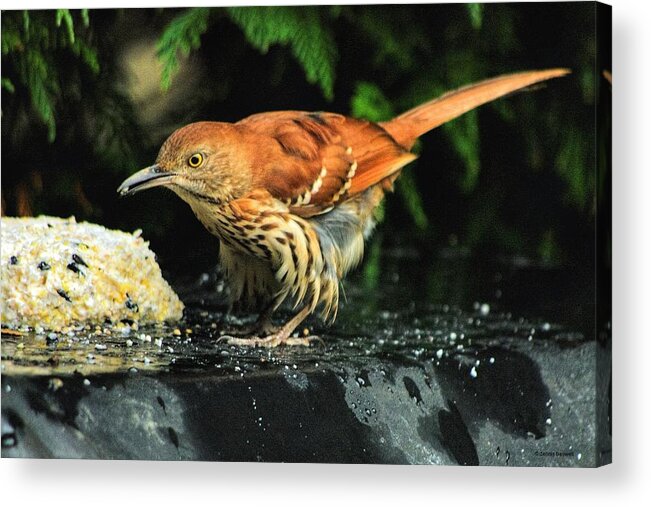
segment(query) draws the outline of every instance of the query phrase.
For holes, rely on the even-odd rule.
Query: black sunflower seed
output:
[[[84,274],[79,268],[76,263],[69,263],[66,268],[76,273],[81,275],[85,275]]]
[[[127,295],[127,299],[125,303],[125,306],[130,310],[136,312],[140,311],[139,310],[138,304],[132,300],[128,294]]]
[[[72,257],[74,263],[82,265],[86,267],[88,267],[87,263],[77,254],[73,254]]]
[[[62,289],[57,289],[57,292],[59,296],[63,298],[69,302],[73,302],[72,301],[70,297],[66,291]]]

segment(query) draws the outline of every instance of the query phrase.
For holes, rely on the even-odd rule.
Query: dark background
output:
[[[68,215],[125,230],[142,229],[165,270],[173,276],[198,274],[216,264],[218,245],[182,201],[168,191],[156,190],[120,200],[114,190],[127,175],[153,162],[161,142],[177,127],[195,120],[235,121],[255,112],[280,109],[330,110],[381,121],[453,88],[502,73],[551,67],[570,67],[574,74],[490,104],[422,137],[419,160],[405,170],[383,210],[383,220],[370,244],[360,276],[368,286],[376,285],[383,263],[391,262],[392,253],[411,260],[432,300],[447,297],[438,270],[441,259],[452,257],[487,264],[498,262],[583,273],[585,283],[594,269],[594,243],[597,196],[595,102],[609,88],[597,65],[594,3],[557,3],[549,4],[487,4],[254,8],[2,11],[2,212],[6,215]],[[604,68],[610,68],[610,53],[599,55]]]

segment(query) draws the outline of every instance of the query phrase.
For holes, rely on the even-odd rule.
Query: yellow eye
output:
[[[203,155],[200,153],[196,153],[189,157],[188,162],[189,165],[194,168],[198,167],[203,163],[204,159]]]

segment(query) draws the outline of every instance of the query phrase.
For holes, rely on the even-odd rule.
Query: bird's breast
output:
[[[236,215],[228,204],[219,205],[201,202],[197,202],[190,205],[195,215],[208,231],[231,249],[241,254],[250,255],[260,259],[271,261],[272,252],[265,244],[265,238],[259,224],[255,223],[252,219]]]

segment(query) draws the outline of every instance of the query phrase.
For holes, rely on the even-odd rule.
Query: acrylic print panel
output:
[[[610,462],[611,433],[610,218],[610,8],[598,3],[563,3],[68,10],[2,11],[2,456],[7,457],[594,467]]]

